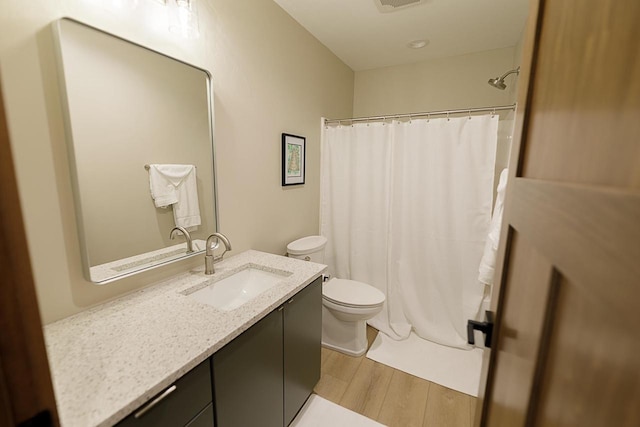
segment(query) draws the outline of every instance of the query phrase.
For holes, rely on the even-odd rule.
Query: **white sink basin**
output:
[[[225,311],[230,311],[240,306],[276,285],[286,278],[286,275],[269,272],[257,268],[249,267],[221,280],[215,282],[187,296],[201,302]]]

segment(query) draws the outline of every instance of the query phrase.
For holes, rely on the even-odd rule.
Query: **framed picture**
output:
[[[306,138],[299,136],[283,133],[282,136],[282,186],[304,184],[305,180],[305,152]]]

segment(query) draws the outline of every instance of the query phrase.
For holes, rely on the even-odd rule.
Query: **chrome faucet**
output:
[[[231,245],[227,237],[221,233],[216,232],[211,235],[207,238],[206,244],[205,265],[205,274],[210,275],[215,273],[214,264],[215,263],[222,260],[225,253],[231,250]],[[224,243],[225,249],[221,255],[214,257],[213,253],[213,249],[217,248],[220,240]],[[214,240],[216,240],[214,247]]]
[[[187,254],[192,253],[194,252],[192,246],[192,242],[190,234],[185,228],[180,226],[176,226],[171,230],[170,235],[170,239],[174,239],[175,232],[180,232],[185,236],[187,244]]]

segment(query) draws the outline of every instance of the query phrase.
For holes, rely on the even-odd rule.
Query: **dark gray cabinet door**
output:
[[[291,301],[284,305],[284,425],[288,426],[301,408],[320,378],[321,357],[322,305],[322,286],[320,277],[311,284],[294,296]]]
[[[268,315],[216,353],[212,357],[213,369],[214,392],[216,427],[282,427],[283,419],[283,365],[282,312],[277,310]]]
[[[209,405],[188,423],[185,427],[215,427],[214,418],[213,403],[210,403]]]

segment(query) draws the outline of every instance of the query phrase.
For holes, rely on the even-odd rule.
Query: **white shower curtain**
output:
[[[321,212],[321,233],[328,238],[326,261],[332,275],[369,283],[384,292],[387,297],[383,311],[368,323],[398,340],[406,338],[412,329],[421,337],[450,346],[466,348],[466,319],[475,317],[482,299],[483,287],[477,280],[477,272],[490,222],[498,117],[487,116],[413,120],[409,122],[377,123],[324,127],[322,141]]]

